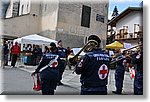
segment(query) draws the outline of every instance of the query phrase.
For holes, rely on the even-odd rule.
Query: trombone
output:
[[[70,64],[70,65],[75,66],[76,64],[79,60],[78,56],[79,56],[82,51],[86,52],[90,51],[99,44],[98,43],[98,42],[94,40],[89,40],[82,48],[77,54],[73,56],[71,55],[68,56],[68,60]]]

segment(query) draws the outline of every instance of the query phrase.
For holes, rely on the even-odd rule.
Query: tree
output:
[[[112,16],[113,18],[119,15],[117,8],[117,7],[116,5],[113,11]]]

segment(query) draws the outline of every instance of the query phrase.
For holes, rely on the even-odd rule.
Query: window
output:
[[[83,5],[82,8],[82,15],[81,22],[81,26],[90,28],[90,19],[91,11],[91,7],[90,7]]]
[[[29,4],[27,4],[27,12],[29,12]]]
[[[15,17],[19,15],[19,2],[14,2],[13,5],[13,10],[12,17]]]
[[[22,5],[21,14],[23,14],[24,6],[25,5]]]

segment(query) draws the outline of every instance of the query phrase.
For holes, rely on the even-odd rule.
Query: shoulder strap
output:
[[[57,60],[59,56],[57,55],[56,57],[49,62],[50,63],[44,66],[44,67],[40,69],[40,73],[41,72],[47,68],[49,67],[47,66],[49,66],[56,61],[57,61]]]

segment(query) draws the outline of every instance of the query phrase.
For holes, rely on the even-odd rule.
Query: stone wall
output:
[[[106,44],[107,26],[108,8],[108,2],[103,2],[100,1],[96,2],[82,2],[78,3],[78,2],[73,3],[69,2],[61,2],[59,3],[58,18],[57,26],[56,31],[59,35],[60,36],[55,35],[57,36],[56,39],[63,39],[58,37],[60,37],[65,35],[66,33],[67,35],[67,40],[72,41],[71,36],[72,37],[76,37],[73,40],[78,41],[78,39],[79,38],[79,40],[83,40],[76,43],[70,44],[73,46],[82,46],[83,41],[84,43],[84,38],[92,34],[94,34],[100,37],[103,41],[102,46],[105,46]],[[82,7],[83,5],[91,7],[90,28],[89,26],[89,28],[81,26],[82,11]],[[97,14],[101,15],[105,17],[104,22],[98,21],[96,20],[96,16]],[[70,35],[71,37],[69,37]],[[76,36],[80,36],[78,37]],[[82,36],[82,39],[81,38]]]
[[[65,48],[69,46],[69,47],[73,48],[74,47],[83,47],[84,45],[84,36],[71,35],[66,33],[64,34],[60,33],[56,33],[56,39],[57,41],[62,40],[63,41],[63,45]]]

